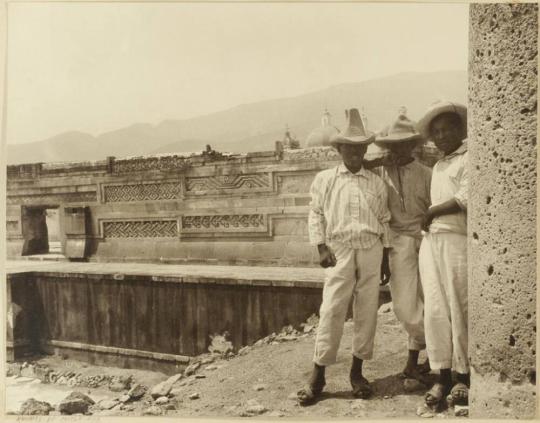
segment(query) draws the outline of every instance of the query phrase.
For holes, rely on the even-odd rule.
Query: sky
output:
[[[249,103],[275,98],[292,97],[347,82],[357,82],[410,71],[466,70],[468,54],[468,4],[256,3],[8,3],[7,142],[11,144],[42,140],[66,131],[77,130],[94,135],[138,123],[156,124],[167,119],[185,119]]]

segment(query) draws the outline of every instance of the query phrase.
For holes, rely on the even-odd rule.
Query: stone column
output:
[[[470,4],[469,84],[469,127],[470,181],[468,221],[469,241],[469,351],[472,367],[472,379],[470,415],[477,418],[492,417],[530,418],[535,414],[536,352],[536,230],[537,162],[536,145],[537,123],[537,50],[538,20],[536,4]]]

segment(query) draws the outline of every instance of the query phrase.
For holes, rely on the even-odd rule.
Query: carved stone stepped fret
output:
[[[79,202],[83,203],[90,202],[97,202],[97,193],[90,191],[88,192],[81,192],[50,194],[27,195],[23,196],[8,196],[5,202],[9,205],[16,205],[20,204],[27,205],[48,205],[66,203],[74,203]]]
[[[103,221],[103,234],[105,238],[144,238],[167,237],[174,237],[178,236],[178,225],[176,220],[146,220],[142,221]]]
[[[186,193],[192,193],[199,192],[203,193],[212,192],[218,192],[222,190],[226,190],[230,191],[234,190],[251,191],[270,190],[272,186],[271,175],[270,173],[255,173],[251,174],[247,174],[225,175],[205,177],[186,177]]]
[[[180,199],[182,196],[182,189],[181,182],[176,182],[142,183],[138,184],[110,185],[104,186],[104,202],[125,202],[134,201],[157,200],[169,200]]]

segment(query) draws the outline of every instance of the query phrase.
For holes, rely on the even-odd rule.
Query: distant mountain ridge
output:
[[[99,160],[109,156],[121,157],[165,153],[200,151],[209,143],[216,151],[239,152],[273,150],[275,141],[283,138],[286,124],[303,145],[310,132],[320,125],[320,119],[326,105],[332,116],[332,124],[341,128],[345,122],[344,110],[353,107],[363,109],[368,119],[368,126],[373,130],[379,129],[394,119],[400,106],[406,106],[410,118],[417,120],[428,106],[436,100],[445,99],[467,103],[467,71],[445,71],[426,73],[412,72],[362,82],[341,84],[295,97],[276,99],[241,105],[222,111],[184,120],[166,120],[156,125],[139,123],[95,136],[77,131],[69,131],[41,141],[23,144],[7,145],[7,164],[45,162]]]

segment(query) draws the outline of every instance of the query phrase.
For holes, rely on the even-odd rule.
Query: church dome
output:
[[[305,147],[310,147],[329,146],[331,137],[339,132],[339,130],[331,124],[331,115],[326,109],[322,116],[321,121],[321,126],[313,130],[308,136],[306,140]]]

